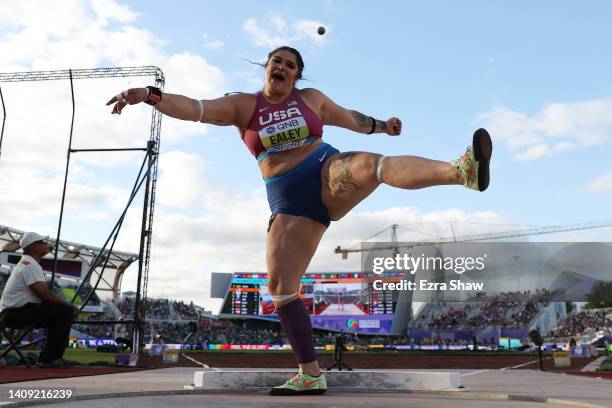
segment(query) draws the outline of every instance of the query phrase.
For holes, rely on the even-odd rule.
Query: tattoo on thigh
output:
[[[357,183],[353,180],[351,169],[352,160],[356,153],[340,153],[336,159],[331,162],[326,180],[326,184],[328,189],[332,195],[340,194],[357,189],[358,187]]]

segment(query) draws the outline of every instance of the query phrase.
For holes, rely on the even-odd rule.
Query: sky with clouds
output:
[[[463,153],[476,127],[487,127],[494,140],[491,186],[484,195],[452,186],[413,191],[396,190],[383,186],[327,232],[309,270],[314,271],[357,270],[358,256],[343,262],[332,250],[338,245],[350,246],[397,222],[402,240],[449,236],[451,220],[458,235],[528,226],[557,225],[609,219],[612,200],[612,54],[610,50],[612,4],[601,0],[584,3],[556,1],[498,3],[485,1],[373,2],[312,1],[303,3],[183,1],[171,5],[158,1],[79,0],[0,2],[0,72],[154,65],[164,70],[167,91],[204,99],[218,97],[229,91],[255,92],[262,87],[263,70],[249,61],[263,61],[272,48],[285,44],[299,48],[305,60],[304,80],[299,87],[317,87],[340,105],[383,119],[396,115],[404,121],[401,138],[355,134],[339,128],[325,128],[325,140],[343,151],[359,150],[451,160]],[[209,299],[210,272],[265,271],[265,231],[269,211],[258,167],[233,128],[182,122],[166,117],[162,119],[161,148],[149,294],[187,300],[216,310],[219,301]],[[59,211],[71,115],[69,81],[0,83],[6,108],[6,124],[0,159],[0,224],[55,235]],[[62,238],[101,247],[124,206],[143,156],[133,153],[72,155]],[[128,107],[121,116],[111,116],[105,101],[125,88],[150,85],[148,78],[77,80],[74,84],[76,105],[73,148],[143,147],[148,139],[151,111],[147,105]],[[141,211],[139,204],[130,210],[117,248],[137,252]],[[612,240],[610,229],[560,235],[565,240]],[[136,271],[133,266],[124,277],[124,290],[134,288]],[[318,26],[326,26],[326,35],[317,35]]]

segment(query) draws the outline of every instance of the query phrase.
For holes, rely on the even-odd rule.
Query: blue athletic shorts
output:
[[[322,143],[314,152],[292,169],[284,173],[272,177],[265,180],[268,200],[272,214],[269,227],[277,214],[286,214],[307,217],[319,222],[328,227],[331,221],[328,212],[322,202],[321,191],[321,170],[327,158],[340,151],[326,143]]]

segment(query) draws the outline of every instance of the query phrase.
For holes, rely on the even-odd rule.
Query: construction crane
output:
[[[427,240],[423,240],[406,245],[398,245],[397,231],[399,226],[398,224],[394,224],[366,239],[366,241],[378,236],[391,229],[391,246],[378,246],[375,248],[342,248],[340,245],[335,248],[334,253],[341,254],[342,259],[347,259],[349,253],[353,253],[374,250],[392,250],[396,252],[401,248],[407,248],[435,243],[444,243],[463,242],[480,241],[527,236],[538,235],[584,230],[612,227],[612,220],[605,221],[555,226],[544,226],[515,230],[457,236],[456,237],[452,222],[449,223],[453,237],[442,238]]]

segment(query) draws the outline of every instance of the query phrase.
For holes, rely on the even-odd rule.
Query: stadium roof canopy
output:
[[[57,243],[58,253],[58,259],[76,260],[80,260],[87,265],[89,270],[96,274],[103,285],[97,287],[98,290],[113,292],[113,298],[118,298],[121,291],[121,286],[122,278],[126,269],[133,263],[138,260],[138,254],[113,250],[110,254],[107,249],[101,253],[101,249],[97,247],[69,241],[61,240]],[[5,253],[15,253],[20,249],[19,242],[21,238],[26,232],[6,226],[0,225],[0,254]],[[101,255],[98,259],[97,263],[93,269],[92,264],[100,253]],[[55,239],[49,237],[49,241],[55,244]],[[83,276],[81,277],[89,282],[90,278]],[[108,262],[104,261],[108,258]]]
[[[101,251],[101,248],[95,247],[88,245],[62,240],[57,243],[58,254],[58,258],[71,259],[80,259],[86,262],[90,266]],[[0,225],[0,252],[16,252],[19,248],[19,241],[26,231],[19,230],[6,226]],[[138,259],[138,254],[113,250],[109,256],[109,251],[105,250],[100,258],[103,262],[105,257],[108,257],[107,268],[116,269],[126,269],[130,264]],[[49,238],[49,242],[55,242],[55,239]]]

